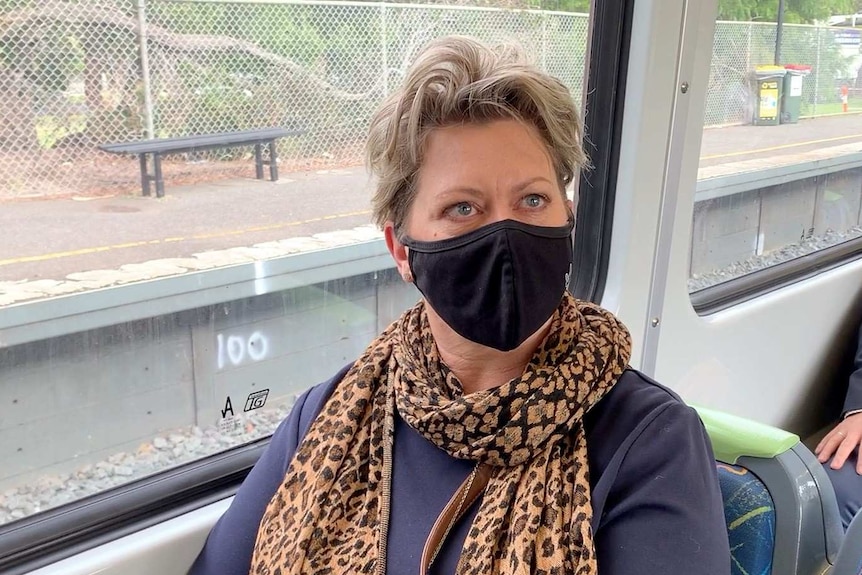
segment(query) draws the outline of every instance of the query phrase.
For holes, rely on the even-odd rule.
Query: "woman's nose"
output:
[[[502,204],[504,205],[495,205],[492,209],[488,211],[489,216],[486,223],[489,224],[505,220],[517,220],[518,218],[516,211],[509,206]]]

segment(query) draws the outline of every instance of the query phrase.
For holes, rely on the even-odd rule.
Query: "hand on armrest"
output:
[[[824,437],[816,447],[815,452],[820,462],[824,463],[831,458],[830,468],[835,469],[840,469],[855,450],[862,446],[862,413],[857,413],[847,417],[842,421]],[[857,458],[857,473],[862,475],[862,458]]]

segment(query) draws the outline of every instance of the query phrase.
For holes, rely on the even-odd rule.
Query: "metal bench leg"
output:
[[[264,178],[263,164],[262,153],[262,146],[260,142],[254,145],[255,160],[256,178],[260,180]]]
[[[164,185],[161,162],[161,155],[158,153],[154,153],[153,156],[154,165],[155,179],[156,194],[158,198],[164,197]]]
[[[275,140],[270,140],[269,144],[270,166],[270,178],[272,182],[278,181],[277,152]]]
[[[150,196],[151,191],[150,188],[150,183],[151,179],[148,170],[148,166],[147,157],[146,153],[140,153],[139,157],[141,176],[141,183],[143,196]]]

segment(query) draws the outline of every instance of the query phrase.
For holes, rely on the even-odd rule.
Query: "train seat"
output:
[[[773,500],[764,484],[752,473],[744,467],[722,463],[717,463],[718,476],[723,500],[731,552],[732,575],[769,575],[772,571],[773,557],[775,546],[775,509]]]
[[[828,575],[862,575],[862,514],[858,514],[848,527],[845,538],[832,569],[828,573]]]
[[[710,437],[716,457],[731,549],[732,575],[823,575],[836,563],[844,536],[833,488],[821,465],[796,435],[742,418],[704,408],[697,407]]]

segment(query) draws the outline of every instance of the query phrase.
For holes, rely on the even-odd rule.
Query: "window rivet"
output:
[[[651,320],[651,325],[652,327],[656,327],[659,325],[660,321],[661,320],[657,317],[656,317]]]
[[[680,87],[682,93],[685,94],[688,92],[689,86],[688,82],[683,82]]]

